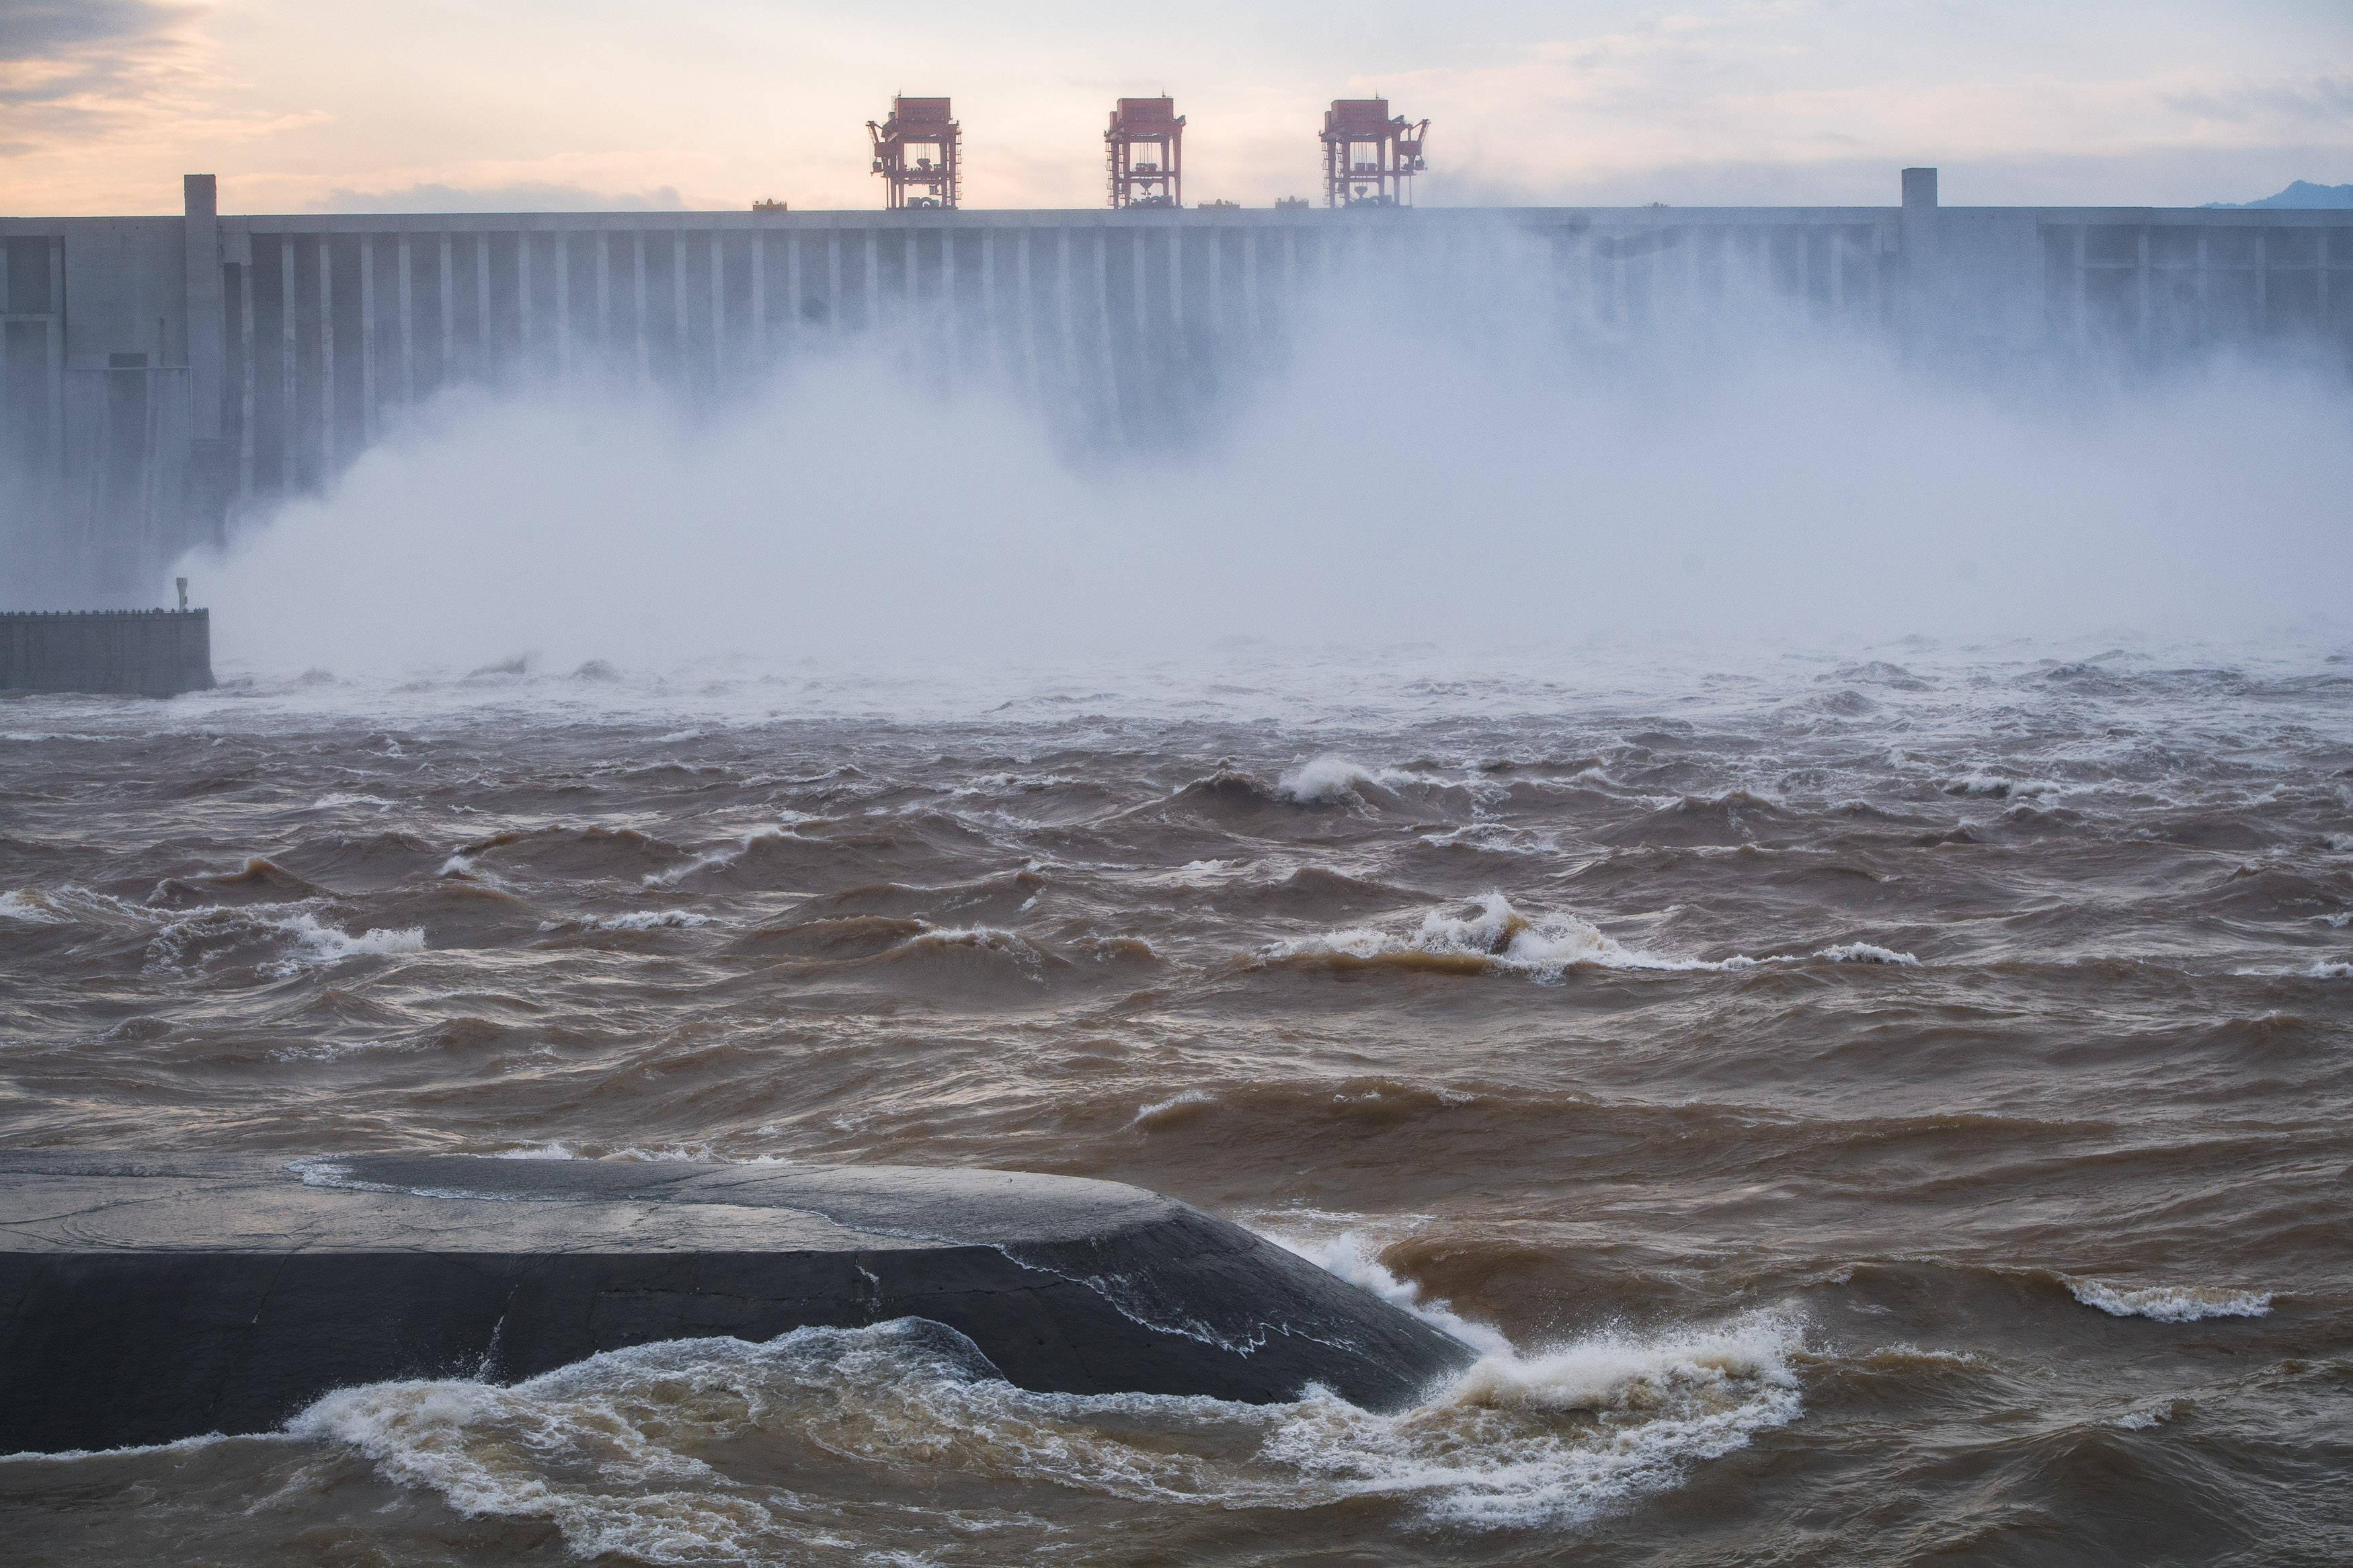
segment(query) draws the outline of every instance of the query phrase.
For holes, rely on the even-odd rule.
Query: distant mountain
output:
[[[2239,204],[2214,202],[2203,205],[2210,208],[2286,209],[2353,209],[2353,184],[2327,187],[2298,179],[2278,194],[2263,199]]]

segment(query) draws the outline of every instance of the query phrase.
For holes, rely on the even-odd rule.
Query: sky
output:
[[[966,206],[1075,207],[1103,205],[1102,129],[1114,97],[1170,92],[1187,119],[1186,198],[1257,205],[1316,192],[1320,113],[1334,97],[1388,96],[1396,111],[1431,121],[1422,205],[1893,205],[1901,166],[1936,164],[1947,205],[2189,205],[2261,198],[2295,180],[2353,183],[2353,0],[1704,0],[1678,4],[1536,0],[1206,0],[1147,7],[1017,0],[962,8],[713,0],[0,0],[0,211],[24,216],[176,212],[183,172],[217,173],[225,212],[739,209],[765,195],[802,208],[880,206],[862,129],[897,93],[951,96],[965,134]]]

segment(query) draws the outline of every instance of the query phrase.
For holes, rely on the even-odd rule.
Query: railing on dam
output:
[[[1862,208],[1440,209],[217,216],[209,176],[191,176],[182,217],[1,220],[0,477],[16,516],[40,518],[40,547],[140,566],[218,535],[237,509],[318,489],[419,405],[455,387],[596,378],[712,399],[764,378],[780,363],[879,334],[940,375],[997,377],[1089,444],[1131,447],[1183,438],[1204,411],[1277,363],[1303,321],[1377,322],[1409,298],[1502,311],[1575,346],[1766,308],[1881,334],[1942,356],[2155,359],[2290,335],[2353,345],[2353,216],[2340,213],[2187,209],[1937,208],[1932,171],[1914,171],[1905,206]]]

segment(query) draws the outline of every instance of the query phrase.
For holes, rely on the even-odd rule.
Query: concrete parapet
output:
[[[0,690],[166,697],[215,686],[209,661],[209,610],[171,610],[0,613]]]

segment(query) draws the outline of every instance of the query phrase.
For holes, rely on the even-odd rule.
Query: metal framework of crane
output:
[[[872,172],[886,180],[888,209],[955,209],[959,205],[961,127],[952,117],[950,98],[913,98],[894,96],[891,114],[882,123],[867,122],[873,153]],[[932,148],[931,154],[909,159],[911,149]]]
[[[1427,168],[1422,150],[1429,120],[1410,123],[1401,116],[1391,117],[1387,99],[1333,100],[1321,135],[1324,154],[1326,207],[1411,205],[1411,178]]]
[[[1326,207],[1410,206],[1413,177],[1426,171],[1424,142],[1430,122],[1390,115],[1388,99],[1333,100],[1322,130]],[[886,181],[886,209],[956,209],[961,198],[961,126],[953,117],[950,99],[896,96],[885,121],[866,122],[873,154],[871,172]],[[1187,117],[1176,113],[1172,97],[1118,98],[1104,135],[1109,205],[1114,208],[1180,208],[1182,205],[1182,142]],[[757,211],[782,213],[786,205],[774,199],[754,205]],[[1304,206],[1303,198],[1283,198],[1277,207]]]
[[[1173,100],[1164,95],[1155,98],[1121,98],[1111,115],[1105,136],[1110,205],[1113,207],[1182,207],[1182,135],[1186,118],[1174,112]]]

